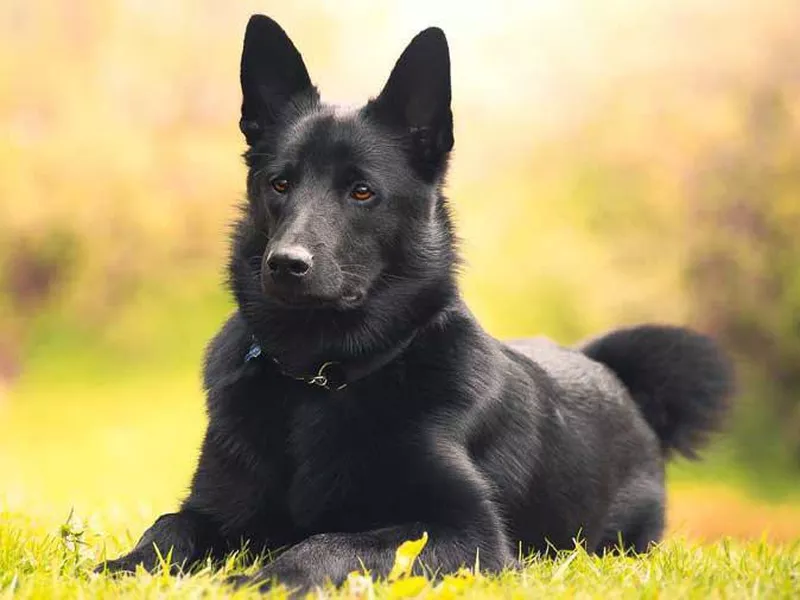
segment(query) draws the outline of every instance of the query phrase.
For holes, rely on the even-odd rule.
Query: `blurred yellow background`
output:
[[[671,531],[701,536],[800,538],[800,41],[798,0],[535,0],[527,2],[212,1],[208,0],[6,0],[0,8],[0,419],[0,505],[58,522],[74,507],[83,515],[101,514],[135,528],[176,504],[188,481],[205,419],[198,375],[203,346],[233,306],[223,287],[228,226],[244,191],[243,141],[238,130],[238,64],[244,25],[251,12],[267,13],[283,25],[303,55],[312,77],[327,100],[357,105],[378,92],[404,46],[418,30],[439,24],[451,45],[456,142],[448,190],[463,240],[463,294],[489,331],[501,337],[547,334],[567,344],[611,326],[643,321],[685,322],[720,337],[739,360],[743,391],[728,433],[710,451],[707,463],[673,468]]]

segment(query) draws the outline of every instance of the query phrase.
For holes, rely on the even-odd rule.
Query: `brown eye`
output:
[[[374,192],[365,184],[358,184],[354,186],[350,193],[351,198],[358,201],[362,202],[370,199],[374,196]]]
[[[287,179],[279,177],[277,177],[271,180],[271,185],[275,191],[281,194],[285,193],[289,187],[289,183]]]

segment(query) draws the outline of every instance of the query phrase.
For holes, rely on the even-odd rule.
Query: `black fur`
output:
[[[728,359],[717,347],[713,340],[692,331],[676,327],[651,325],[617,330],[584,345],[583,352],[591,358],[606,365],[615,372],[638,405],[648,423],[659,437],[665,454],[675,450],[692,459],[697,458],[696,449],[704,444],[709,434],[719,429],[729,408],[725,401],[733,395],[733,369]]]
[[[438,573],[473,565],[478,554],[482,569],[494,571],[516,564],[517,553],[570,547],[578,535],[592,552],[614,547],[619,538],[640,552],[661,537],[664,521],[664,461],[670,448],[690,454],[722,412],[730,392],[730,370],[713,342],[680,328],[650,327],[614,332],[589,344],[583,352],[536,339],[503,344],[484,332],[459,297],[455,281],[457,258],[453,229],[442,187],[453,139],[448,48],[439,29],[422,31],[403,53],[380,96],[346,115],[322,103],[306,72],[301,57],[280,27],[268,18],[255,15],[247,26],[242,62],[242,129],[248,142],[248,197],[232,243],[229,280],[239,308],[209,345],[205,370],[209,422],[190,492],[178,513],[161,517],[129,554],[100,566],[116,572],[156,566],[155,545],[177,564],[191,564],[210,554],[218,557],[248,541],[251,549],[286,549],[257,576],[305,589],[328,580],[338,583],[362,565],[378,576],[387,575],[398,544],[428,531],[430,538],[420,561]],[[303,382],[328,360],[369,371],[342,390],[328,390]]]

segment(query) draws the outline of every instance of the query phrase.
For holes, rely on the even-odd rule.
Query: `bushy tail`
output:
[[[697,458],[696,452],[706,441],[710,433],[720,428],[734,390],[734,373],[729,359],[712,339],[684,328],[654,325],[645,325],[626,329],[619,329],[587,342],[581,349],[589,357],[608,366],[625,385],[642,412],[646,420],[659,437],[666,455],[675,450],[690,458]]]

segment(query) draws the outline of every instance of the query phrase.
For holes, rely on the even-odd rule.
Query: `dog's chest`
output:
[[[419,444],[415,438],[424,412],[407,398],[419,396],[402,385],[388,385],[384,379],[372,378],[339,392],[331,392],[267,372],[256,371],[225,391],[233,414],[224,420],[232,428],[227,436],[244,442],[239,450],[244,464],[253,465],[247,471],[248,485],[257,490],[242,529],[248,532],[266,526],[265,539],[290,542],[314,533],[361,529],[382,524],[394,513],[414,476],[410,464],[419,464]]]
[[[403,462],[403,428],[376,410],[384,399],[372,397],[368,399],[356,394],[317,394],[299,400],[292,415],[287,442],[287,454],[294,467],[286,492],[287,507],[295,526],[310,532],[338,529],[342,530],[380,519],[380,505],[386,505],[385,495],[391,494],[392,476]]]

